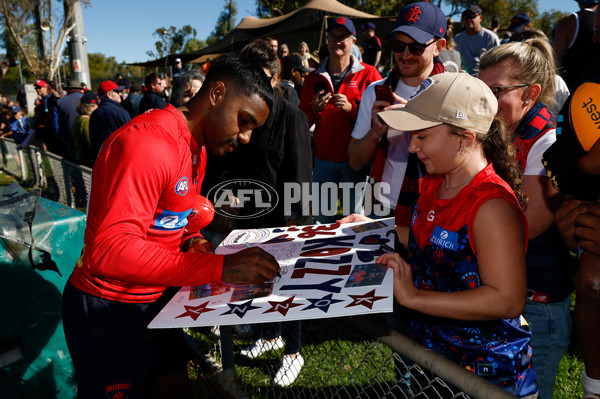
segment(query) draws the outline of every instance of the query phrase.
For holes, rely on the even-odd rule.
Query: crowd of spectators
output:
[[[493,358],[501,364],[497,374],[484,367],[470,369],[520,397],[552,398],[558,365],[570,342],[573,322],[570,309],[573,290],[577,292],[575,318],[586,368],[582,378],[586,399],[600,397],[600,346],[594,333],[600,328],[599,270],[600,244],[598,197],[598,143],[584,150],[576,139],[587,125],[564,122],[574,118],[573,94],[591,82],[590,102],[581,107],[596,116],[600,74],[600,12],[597,0],[578,0],[580,11],[560,19],[552,41],[532,24],[529,14],[518,12],[504,30],[494,18],[486,29],[484,11],[472,4],[461,13],[462,31],[453,34],[454,23],[429,1],[407,5],[400,13],[391,32],[376,34],[377,26],[369,21],[358,32],[351,18],[340,16],[328,21],[325,47],[311,53],[307,43],[280,43],[273,37],[253,41],[240,52],[263,69],[273,89],[274,101],[264,125],[256,129],[249,140],[234,143],[232,152],[219,160],[208,153],[207,173],[201,192],[207,192],[226,177],[263,181],[284,196],[283,183],[314,183],[325,193],[324,186],[351,184],[351,189],[319,195],[309,216],[300,209],[284,216],[282,208],[260,219],[241,219],[228,229],[357,221],[385,216],[394,217],[401,243],[407,248],[406,258],[388,254],[382,261],[409,280],[415,297],[422,291],[472,291],[463,298],[478,298],[471,303],[451,294],[446,305],[435,308],[414,301],[396,288],[408,284],[397,276],[395,292],[399,306],[390,317],[390,324],[443,354],[472,363]],[[20,146],[35,145],[91,168],[105,141],[116,131],[150,109],[185,109],[200,90],[206,77],[200,69],[186,69],[177,57],[171,82],[155,72],[145,76],[142,91],[121,74],[100,84],[93,93],[71,80],[61,89],[41,78],[34,83],[38,96],[34,109],[28,110],[22,91],[13,102],[0,95],[0,135],[14,139]],[[506,215],[509,221],[490,218],[514,239],[507,248],[470,237],[471,253],[443,254],[445,262],[467,263],[478,280],[471,285],[435,283],[440,272],[427,263],[429,246],[419,246],[419,235],[425,234],[427,222],[420,219],[414,205],[437,207],[442,199],[458,199],[482,180],[480,173],[489,174],[505,203],[467,205],[475,213],[489,214],[489,206]],[[241,354],[253,359],[268,351],[285,347],[285,354],[274,382],[282,387],[293,383],[303,367],[300,323],[264,326],[261,337]],[[468,336],[465,328],[484,327],[491,346],[496,333],[520,342],[515,367],[499,348],[473,348],[463,343],[451,347],[431,336],[421,336],[426,322]],[[483,123],[466,122],[478,110],[458,99],[453,118],[440,119],[451,105],[437,103],[466,87],[478,92]],[[515,260],[506,273],[514,273],[514,286],[499,277],[502,264],[489,257],[501,250],[507,250],[506,258]],[[574,282],[569,276],[568,264],[572,262],[571,251],[578,251],[581,264]],[[480,221],[474,217],[458,226],[481,238]],[[389,190],[368,195],[359,183],[385,183]],[[385,43],[391,47],[393,65],[389,72],[380,64]],[[444,84],[456,84],[425,104],[426,92]],[[371,202],[383,205],[384,214],[365,213],[364,205]],[[447,165],[456,165],[456,171],[478,170],[460,182]],[[590,189],[575,187],[569,179],[594,186]],[[506,300],[486,309],[480,307],[495,299]],[[432,270],[438,273],[426,285],[423,281]],[[252,202],[239,212],[251,214]],[[426,116],[430,106],[441,114]],[[414,125],[401,118],[420,118]],[[224,234],[219,225],[206,228]],[[518,299],[506,299],[519,288]],[[565,141],[564,158],[558,144]],[[357,55],[359,32],[363,39]]]

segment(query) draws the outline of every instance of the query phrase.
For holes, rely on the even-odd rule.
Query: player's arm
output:
[[[559,22],[556,29],[554,41],[553,45],[556,64],[557,68],[562,68],[563,66],[562,60],[564,53],[567,49],[573,38],[574,32],[577,24],[575,15],[572,14],[562,18]]]
[[[527,198],[527,202],[524,206],[524,212],[528,221],[529,237],[529,241],[538,237],[549,228],[554,221],[555,213],[560,207],[565,197],[555,189],[547,176],[530,175],[526,175],[522,177],[523,185],[523,190]]]

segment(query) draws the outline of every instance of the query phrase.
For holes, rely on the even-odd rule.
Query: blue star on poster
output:
[[[230,307],[230,310],[222,314],[222,315],[233,314],[237,315],[240,319],[244,317],[248,311],[255,309],[259,309],[261,307],[257,306],[252,306],[252,303],[253,299],[250,300],[245,302],[241,304],[234,304],[230,303],[226,304]]]
[[[355,306],[362,305],[370,309],[372,309],[374,302],[386,298],[385,296],[375,296],[375,290],[371,290],[371,291],[363,295],[349,295],[354,301],[345,307],[345,308]]]
[[[293,296],[289,298],[282,302],[268,301],[271,306],[271,308],[264,312],[263,313],[263,314],[273,312],[278,312],[284,316],[286,316],[288,311],[293,308],[299,306],[303,306],[300,304],[294,304],[293,301],[295,297],[296,296]]]
[[[208,305],[210,301],[208,301],[196,306],[192,306],[184,305],[186,312],[178,316],[175,318],[179,318],[187,316],[191,317],[194,321],[198,319],[199,316],[203,313],[211,311],[216,310],[216,309],[207,308],[207,304]]]
[[[317,308],[325,313],[327,313],[329,309],[329,306],[339,302],[343,302],[343,300],[332,299],[332,294],[329,294],[321,298],[317,298],[313,299],[309,298],[306,299],[312,303],[303,309],[303,311],[311,309]]]

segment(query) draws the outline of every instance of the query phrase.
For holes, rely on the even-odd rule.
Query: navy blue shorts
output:
[[[172,375],[185,369],[190,353],[184,341],[182,329],[147,329],[148,324],[169,300],[173,293],[165,294],[153,303],[125,303],[104,299],[82,292],[67,281],[63,294],[62,311],[63,324],[67,344],[73,361],[78,389],[78,398],[101,398],[126,397],[130,399],[143,397],[147,382],[155,377]]]

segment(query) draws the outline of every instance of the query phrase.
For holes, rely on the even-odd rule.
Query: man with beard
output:
[[[411,136],[409,132],[399,131],[389,128],[379,120],[376,113],[384,109],[402,108],[416,87],[430,75],[444,72],[444,66],[437,57],[445,46],[446,18],[442,11],[432,3],[418,2],[409,5],[401,11],[396,21],[395,28],[388,36],[391,42],[396,64],[389,77],[370,85],[363,94],[357,119],[349,146],[349,158],[352,169],[359,170],[373,161],[369,182],[374,183],[381,182],[389,184],[388,192],[375,193],[375,200],[383,205],[388,214],[396,216],[396,224],[408,226],[411,208],[418,192],[418,185],[420,174],[419,162],[415,154],[409,155],[408,149]],[[390,85],[394,93],[394,103],[376,98],[375,87],[379,85]]]

